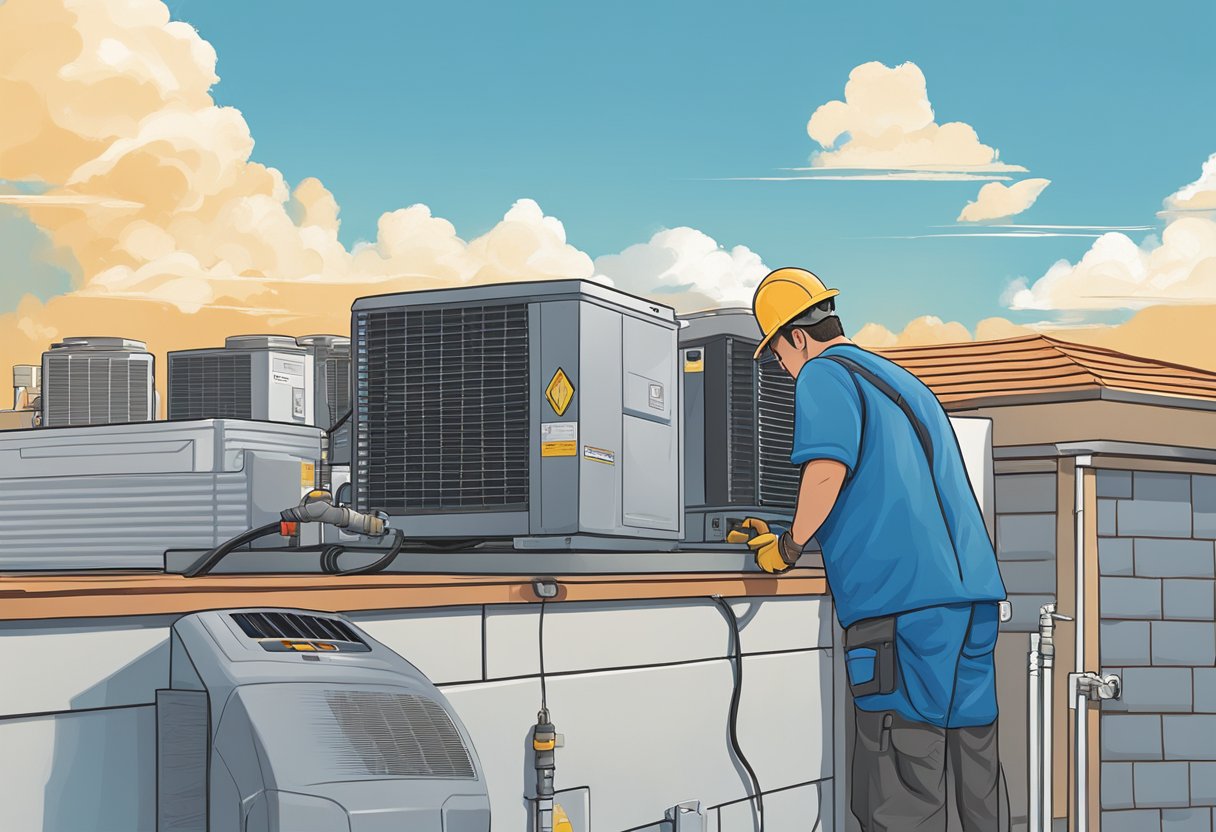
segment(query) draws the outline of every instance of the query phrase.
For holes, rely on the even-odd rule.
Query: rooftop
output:
[[[917,375],[947,407],[968,404],[1005,404],[1102,398],[1125,399],[1129,396],[1178,397],[1204,401],[1206,407],[1216,406],[1216,373],[1106,349],[1069,342],[1042,335],[1033,335],[1001,340],[886,349],[876,351]]]

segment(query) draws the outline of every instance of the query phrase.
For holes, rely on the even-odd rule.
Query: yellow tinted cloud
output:
[[[968,202],[956,220],[960,222],[977,222],[1010,217],[1023,212],[1032,206],[1044,189],[1050,184],[1050,180],[1041,178],[1031,178],[1006,186],[998,182],[990,183],[981,187],[975,201]]]

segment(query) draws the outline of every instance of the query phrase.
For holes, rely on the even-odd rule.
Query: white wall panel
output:
[[[373,637],[412,663],[436,684],[482,679],[482,607],[461,608],[348,614],[349,618]]]

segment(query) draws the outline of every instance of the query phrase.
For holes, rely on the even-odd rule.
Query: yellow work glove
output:
[[[755,518],[746,518],[738,529],[732,529],[727,536],[727,543],[746,543],[753,553],[757,564],[764,571],[770,573],[780,573],[790,569],[792,564],[787,563],[781,553],[780,540],[777,535],[773,534],[765,521]],[[754,537],[743,530],[751,530],[757,532]]]

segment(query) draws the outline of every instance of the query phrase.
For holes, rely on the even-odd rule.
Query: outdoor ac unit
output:
[[[216,418],[237,418],[314,425],[312,356],[291,337],[253,335],[228,337],[223,348],[176,351],[168,352],[168,419],[173,420]]]
[[[0,432],[0,570],[162,568],[167,549],[208,549],[246,530],[277,520],[280,510],[295,504],[312,484],[320,454],[321,431],[312,427],[231,420],[207,420],[8,431]]]
[[[308,351],[314,368],[313,375],[314,424],[328,430],[345,416],[351,407],[351,345],[349,337],[330,335],[314,335],[298,338],[297,343]]]
[[[210,611],[184,616],[172,627],[169,689],[157,691],[157,832],[377,832],[390,829],[417,832],[489,832],[490,810],[484,774],[468,733],[442,693],[410,663],[338,615],[299,610],[247,609]]]
[[[793,382],[775,392],[781,381],[767,376],[760,396],[760,371],[752,357],[760,338],[753,315],[748,309],[722,309],[687,316],[679,334],[684,384],[686,542],[722,542],[729,527],[747,517],[758,517],[789,526],[794,500],[784,487],[791,477],[797,478],[797,469],[788,462],[791,443]],[[785,442],[784,461],[772,444]],[[762,421],[766,431],[762,445],[760,429]],[[783,430],[785,437],[774,435]]]
[[[42,355],[42,382],[41,425],[47,427],[112,424],[149,421],[155,418],[154,360],[143,342],[121,338],[103,337],[74,337],[56,343]]]
[[[566,548],[653,547],[656,540],[676,543],[682,532],[682,508],[676,322],[672,310],[589,281],[549,281],[426,291],[359,299],[353,308],[355,378],[353,488],[355,508],[386,511],[412,539],[461,539],[514,538],[517,547]]]

